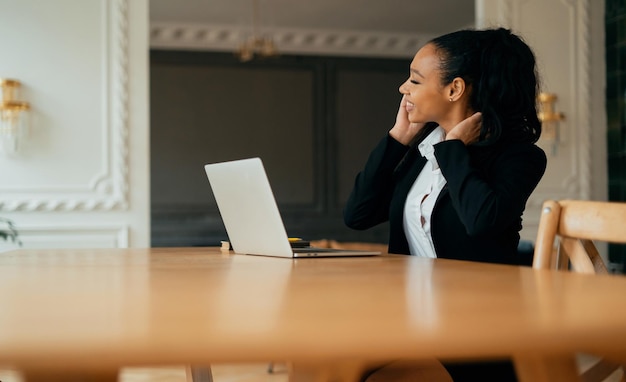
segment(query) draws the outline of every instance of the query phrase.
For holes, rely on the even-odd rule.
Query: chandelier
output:
[[[243,62],[252,60],[255,56],[262,57],[270,57],[278,55],[277,49],[271,37],[260,35],[259,30],[259,7],[258,0],[252,0],[252,6],[253,10],[252,19],[252,36],[248,37],[239,47],[235,54]]]

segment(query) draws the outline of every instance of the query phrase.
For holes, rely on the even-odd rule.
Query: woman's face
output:
[[[408,79],[400,86],[399,91],[404,95],[407,102],[406,106],[409,122],[416,123],[435,122],[441,125],[445,119],[451,107],[451,103],[449,99],[449,90],[447,86],[442,86],[439,67],[441,61],[432,44],[427,44],[417,52],[410,66],[410,74]]]

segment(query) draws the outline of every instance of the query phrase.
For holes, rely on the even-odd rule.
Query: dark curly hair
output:
[[[537,142],[541,133],[541,123],[537,116],[536,99],[539,87],[535,57],[529,46],[518,36],[505,28],[480,30],[461,30],[438,37],[430,41],[434,46],[441,61],[440,67],[442,84],[446,85],[452,82],[454,78],[461,77],[470,87],[470,105],[474,110],[482,112],[482,129],[478,145],[489,145],[504,141],[522,141]]]

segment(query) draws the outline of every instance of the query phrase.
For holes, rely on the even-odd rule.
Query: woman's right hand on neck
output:
[[[395,124],[389,132],[389,134],[392,138],[405,145],[409,145],[410,143],[420,130],[424,127],[425,123],[413,123],[408,120],[408,114],[406,108],[406,100],[404,95],[401,100],[397,115]]]

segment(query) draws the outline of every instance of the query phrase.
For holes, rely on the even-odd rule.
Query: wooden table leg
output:
[[[23,382],[117,382],[118,380],[119,371],[100,371],[78,372],[46,371],[39,370],[33,371],[26,370],[21,372],[22,376]]]
[[[576,361],[574,355],[546,356],[519,355],[513,357],[517,375],[520,382],[549,382],[581,381],[578,371]]]
[[[328,363],[322,364],[313,364],[291,363],[289,367],[289,382],[354,382],[358,382],[366,369],[366,363],[353,361],[355,362]]]
[[[210,367],[205,367],[187,366],[186,369],[187,382],[211,382],[213,381]]]

